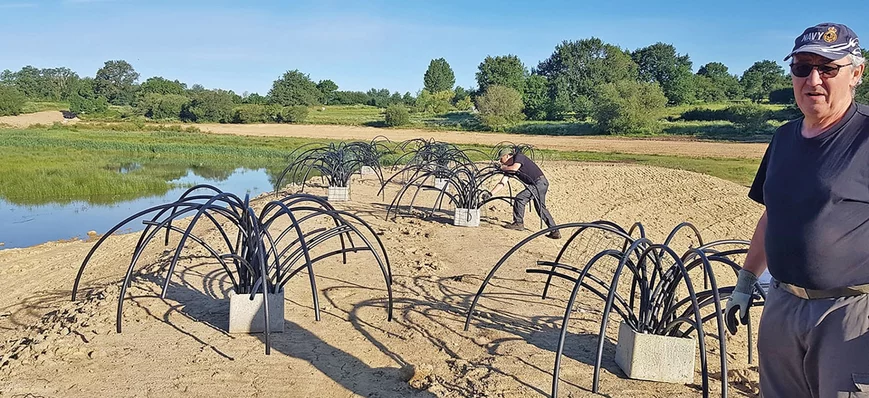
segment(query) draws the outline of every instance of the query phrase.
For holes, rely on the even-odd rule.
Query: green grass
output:
[[[184,176],[190,168],[198,173],[224,178],[238,167],[265,168],[273,181],[287,163],[286,155],[295,148],[310,142],[329,142],[324,140],[216,135],[194,132],[162,131],[108,131],[61,127],[35,129],[0,129],[0,151],[5,154],[0,159],[0,198],[15,204],[32,205],[53,202],[66,203],[80,199],[97,205],[132,199],[146,195],[162,195],[174,186],[166,182]],[[697,158],[677,156],[641,155],[614,153],[540,151],[544,159],[598,162],[615,162],[640,164],[686,170],[707,174],[745,185],[750,184],[760,160],[744,159]],[[479,145],[465,145],[461,148],[472,148],[489,154],[493,148]],[[473,155],[474,160],[485,160],[485,155]]]
[[[29,101],[24,104],[23,113],[33,113],[45,111],[69,111],[69,103],[63,102],[35,101]]]
[[[161,132],[80,131],[57,128],[50,129],[0,130],[0,148],[6,155],[0,158],[0,198],[16,204],[66,203],[77,200],[100,204],[111,203],[147,195],[160,195],[173,188],[167,181],[185,176],[190,168],[207,175],[226,176],[238,167],[254,168],[266,168],[271,176],[276,176],[286,165],[285,156],[293,149],[313,140],[263,138],[251,139],[243,137],[210,135],[201,133]],[[135,163],[141,167],[125,173],[120,171]]]

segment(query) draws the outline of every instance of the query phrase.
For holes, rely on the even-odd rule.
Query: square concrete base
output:
[[[229,295],[230,301],[229,324],[229,333],[262,333],[265,331],[264,324],[264,310],[263,297],[262,293],[257,293],[251,301],[249,294],[238,294],[231,290]],[[283,332],[284,326],[284,293],[282,290],[280,293],[268,294],[269,315],[270,315],[269,323],[270,333]]]
[[[362,166],[360,170],[360,175],[365,176],[370,175],[374,175],[375,173],[375,171],[373,167],[369,166]]]
[[[442,178],[435,178],[434,183],[435,188],[439,190],[441,190],[446,186],[448,179]]]
[[[628,377],[634,379],[678,383],[693,383],[694,379],[695,351],[696,341],[692,338],[683,338],[642,333],[638,333],[622,321],[620,325],[616,352],[615,361]]]
[[[476,209],[456,208],[454,212],[454,226],[478,227],[480,224],[480,210]]]
[[[330,186],[328,189],[328,193],[327,200],[330,202],[335,202],[350,201],[350,192],[349,187],[334,187]]]

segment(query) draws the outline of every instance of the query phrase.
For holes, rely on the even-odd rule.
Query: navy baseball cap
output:
[[[797,53],[806,52],[816,54],[832,60],[840,59],[849,54],[862,57],[862,54],[857,34],[845,25],[833,23],[823,23],[808,28],[799,36],[795,39],[795,43],[792,52],[783,60],[786,61]]]

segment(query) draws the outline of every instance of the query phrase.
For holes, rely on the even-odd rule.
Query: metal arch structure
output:
[[[516,143],[509,141],[501,141],[495,145],[490,153],[490,158],[494,160],[498,160],[498,154],[503,149],[510,149],[512,153],[521,153],[530,159],[535,162],[542,162],[542,154],[538,152],[535,146],[525,143]]]
[[[354,141],[323,144],[306,144],[295,149],[287,156],[289,163],[276,178],[274,189],[277,194],[286,183],[299,186],[298,192],[304,191],[305,185],[310,178],[319,176],[327,182],[329,186],[338,187],[347,187],[353,174],[361,173],[361,169],[366,166],[372,168],[382,185],[384,177],[381,163],[385,156],[394,152],[385,144],[390,141],[382,136],[377,136],[369,142]]]
[[[719,287],[715,276],[725,272],[736,275],[741,268],[734,257],[747,254],[749,242],[742,240],[720,240],[704,244],[696,227],[688,223],[682,223],[672,230],[663,244],[657,244],[647,238],[642,224],[635,223],[627,230],[610,221],[599,220],[594,222],[561,224],[537,232],[519,242],[503,255],[490,271],[474,296],[466,315],[464,330],[468,330],[477,305],[487,286],[498,270],[516,253],[530,242],[557,229],[569,237],[551,260],[543,259],[537,260],[535,265],[526,269],[526,273],[546,275],[547,279],[542,296],[545,300],[553,277],[568,281],[573,284],[562,318],[551,387],[551,397],[557,397],[562,355],[570,319],[580,291],[587,290],[605,302],[600,324],[594,370],[592,392],[600,392],[599,379],[609,315],[614,314],[635,331],[666,336],[689,337],[692,333],[696,335],[699,343],[703,396],[708,398],[710,387],[705,337],[718,338],[719,358],[722,374],[727,374],[726,335],[722,301],[728,298],[734,286]],[[601,247],[586,252],[578,264],[568,264],[563,256],[570,250],[576,250],[582,237],[597,233],[601,238],[597,242],[607,242]],[[672,247],[672,239],[681,228],[693,232],[699,243],[699,247],[689,248],[681,255]],[[762,306],[767,295],[759,282],[755,287],[755,306]],[[727,377],[721,377],[721,397],[727,397]],[[749,360],[751,360],[751,326],[749,321]],[[705,331],[712,326],[717,331],[711,336]],[[705,288],[698,288],[701,274]],[[687,297],[679,298],[678,293],[687,291]],[[617,263],[616,268],[604,266]]]
[[[121,334],[124,299],[138,261],[146,247],[165,231],[163,245],[168,247],[170,233],[181,235],[164,279],[160,297],[165,297],[181,253],[188,247],[188,240],[206,250],[222,267],[237,294],[249,294],[252,300],[256,294],[280,292],[288,281],[302,271],[307,271],[311,288],[315,317],[320,320],[314,265],[322,260],[340,255],[344,265],[348,262],[347,253],[370,252],[377,263],[387,289],[387,320],[392,321],[393,298],[391,265],[383,243],[371,226],[354,214],[336,209],[320,197],[304,194],[294,194],[266,203],[259,214],[251,207],[249,197],[241,198],[208,185],[197,185],[184,192],[177,201],[156,206],[140,211],[115,225],[95,243],[81,263],[72,288],[72,301],[76,299],[83,275],[94,254],[110,236],[133,221],[142,219],[145,226],[135,246],[121,286],[116,313],[116,331]],[[217,231],[221,237],[216,244],[210,244],[192,232],[194,228],[204,223]],[[271,354],[268,300],[263,300],[264,308],[265,352]],[[172,224],[178,220],[193,216],[184,229]],[[339,248],[330,251],[325,244],[337,239]]]

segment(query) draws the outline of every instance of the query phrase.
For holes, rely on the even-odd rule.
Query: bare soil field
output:
[[[50,125],[56,122],[65,123],[74,123],[80,120],[76,118],[70,119],[66,119],[63,113],[58,111],[44,111],[40,112],[25,114],[14,116],[0,116],[0,127],[7,126],[17,128],[25,128],[34,124],[39,124]]]
[[[500,142],[528,143],[543,149],[572,151],[609,152],[637,154],[649,154],[723,158],[762,158],[767,143],[737,143],[652,139],[631,139],[612,137],[551,136],[476,132],[448,131],[435,131],[415,129],[388,129],[369,127],[325,125],[291,125],[269,124],[247,125],[221,124],[197,124],[200,129],[218,134],[227,134],[282,137],[324,138],[343,140],[359,139],[370,140],[381,135],[395,141],[402,141],[420,137],[458,144],[496,145]]]
[[[227,334],[228,292],[231,287],[218,264],[197,247],[184,252],[165,299],[158,297],[172,247],[154,243],[141,260],[124,304],[123,333],[114,332],[119,286],[139,234],[112,236],[96,255],[85,272],[79,301],[69,301],[73,279],[93,241],[51,242],[29,248],[0,250],[0,385],[0,397],[193,397],[226,394],[233,396],[348,397],[548,397],[562,314],[572,285],[559,280],[546,301],[539,296],[546,277],[525,272],[536,260],[553,257],[565,240],[535,239],[497,273],[490,291],[479,301],[479,312],[466,333],[462,328],[470,300],[493,265],[514,245],[537,230],[539,220],[531,213],[526,219],[527,231],[513,231],[500,227],[511,219],[509,205],[502,203],[486,206],[480,228],[454,227],[447,214],[429,219],[407,217],[386,221],[385,209],[396,189],[388,190],[385,198],[377,196],[378,181],[369,177],[353,179],[351,202],[336,203],[336,207],[358,214],[379,233],[393,266],[394,320],[387,323],[384,278],[369,253],[350,254],[346,265],[337,257],[317,264],[316,275],[323,319],[315,321],[308,278],[303,272],[286,285],[284,332],[272,334],[272,353],[266,357],[262,335]],[[609,220],[627,227],[639,220],[652,240],[660,243],[671,229],[685,220],[697,226],[704,240],[749,239],[762,209],[746,197],[747,188],[706,175],[647,166],[546,162],[542,165],[551,183],[549,206],[558,223]],[[592,373],[603,302],[587,292],[580,294],[568,335],[561,372],[560,397],[592,397]],[[699,361],[693,384],[670,384],[628,379],[613,360],[618,322],[612,322],[607,330],[600,392],[609,397],[700,397]],[[745,345],[745,329],[735,336],[727,335],[730,396],[755,396],[758,378],[755,365],[748,364]],[[717,396],[719,379],[715,348],[709,348],[713,396]],[[210,243],[221,239],[215,230],[204,227],[196,233]],[[686,238],[673,243],[680,251],[695,243]],[[719,285],[732,285],[735,279],[720,276]],[[271,196],[257,198],[254,207],[261,207]],[[312,187],[308,192],[325,196],[324,188]],[[708,335],[707,345],[718,340]],[[756,322],[761,312],[752,311]]]

